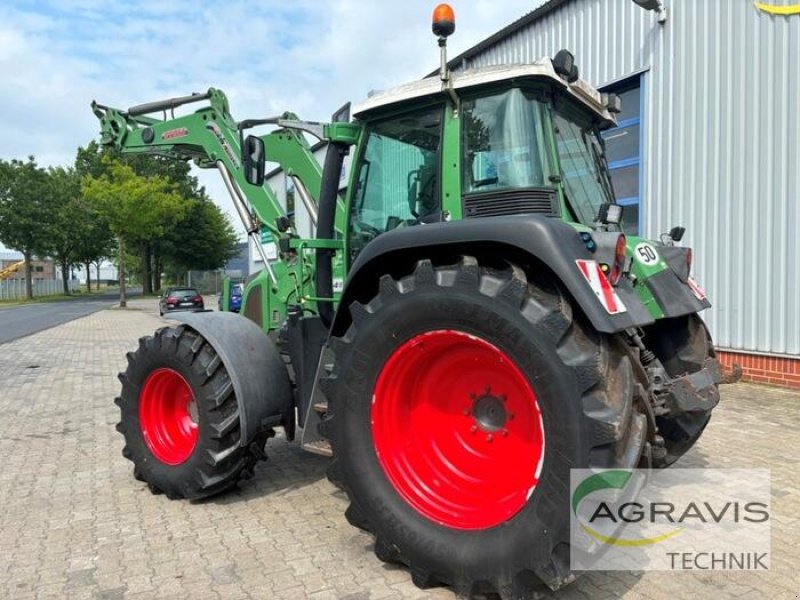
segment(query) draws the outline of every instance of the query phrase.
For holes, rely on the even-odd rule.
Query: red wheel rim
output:
[[[192,390],[185,378],[176,371],[169,368],[161,368],[152,372],[144,383],[139,402],[139,414],[141,429],[146,445],[158,460],[169,465],[177,465],[186,461],[191,455],[196,445],[198,434],[197,428],[196,405]]]
[[[396,490],[413,508],[432,521],[451,528],[473,530],[489,528],[507,521],[519,512],[527,502],[538,482],[544,454],[544,435],[541,414],[535,394],[519,368],[505,353],[491,343],[466,333],[449,330],[438,330],[417,336],[399,346],[384,365],[377,379],[371,410],[371,426],[374,446],[381,466]]]

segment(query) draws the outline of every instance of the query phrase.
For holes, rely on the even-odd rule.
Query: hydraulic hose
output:
[[[127,114],[132,117],[143,115],[148,113],[164,111],[169,109],[173,109],[185,104],[202,101],[210,98],[210,93],[196,93],[189,96],[180,97],[147,103],[135,106],[128,109]]]
[[[329,143],[323,168],[318,211],[317,234],[317,239],[334,239],[335,235],[334,227],[340,177],[344,159],[348,151],[348,146],[341,144]],[[316,250],[316,273],[315,277],[316,295],[320,298],[333,298],[333,273],[332,262],[333,250],[320,248]],[[323,323],[328,327],[332,324],[335,313],[332,300],[318,300],[318,312]]]

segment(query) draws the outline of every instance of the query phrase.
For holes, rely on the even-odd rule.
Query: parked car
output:
[[[230,298],[228,306],[228,310],[231,312],[240,312],[242,304],[243,284],[239,283],[235,283],[230,285]],[[220,311],[224,311],[224,293],[220,293],[218,296],[218,307]]]
[[[235,284],[231,285],[229,309],[232,312],[240,312],[242,304],[243,285],[240,283],[239,284]]]
[[[195,311],[204,310],[204,301],[197,289],[186,287],[172,287],[166,289],[159,302],[159,313],[162,317],[165,313],[177,311]]]

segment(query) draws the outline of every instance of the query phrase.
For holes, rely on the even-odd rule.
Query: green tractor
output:
[[[126,152],[169,156],[219,170],[249,235],[260,242],[263,229],[277,241],[278,259],[263,256],[265,269],[246,281],[242,313],[212,312],[174,315],[181,323],[142,339],[121,378],[119,430],[125,437],[124,456],[133,462],[135,477],[169,498],[201,499],[220,493],[251,477],[277,427],[310,452],[332,456],[328,475],[349,496],[348,522],[373,533],[378,558],[407,565],[417,586],[450,585],[460,594],[495,592],[506,598],[526,597],[543,584],[554,589],[569,582],[569,475],[572,468],[666,468],[699,438],[718,402],[723,375],[699,312],[711,305],[690,275],[692,250],[676,246],[684,230],[677,227],[656,242],[622,234],[622,207],[615,202],[600,132],[613,126],[620,99],[597,91],[580,79],[569,51],[538,62],[450,74],[444,42],[455,26],[447,8],[438,8],[433,22],[442,50],[441,74],[372,96],[350,114],[346,107],[328,124],[301,121],[291,114],[236,122],[220,90],[120,110],[93,103],[105,143]],[[265,160],[280,164],[294,184],[300,202],[317,235],[305,239],[264,180]],[[314,159],[306,133],[328,143],[323,166]],[[174,108],[202,102],[197,111],[175,117]],[[245,135],[249,128],[274,125],[267,135]],[[345,180],[342,167],[347,154],[353,162]]]

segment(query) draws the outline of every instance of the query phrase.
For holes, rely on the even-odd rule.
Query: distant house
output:
[[[90,265],[90,275],[92,280],[92,284],[99,280],[104,283],[108,283],[112,284],[118,281],[118,270],[111,262],[101,262],[99,272],[96,264]],[[81,284],[86,284],[86,271],[85,266],[76,266],[73,270],[74,275],[80,280]]]
[[[56,270],[53,261],[49,259],[34,259],[32,263],[32,281],[50,281],[56,279]],[[11,251],[0,251],[0,271],[24,259],[22,253]],[[25,269],[21,268],[7,278],[10,280],[25,280]]]

